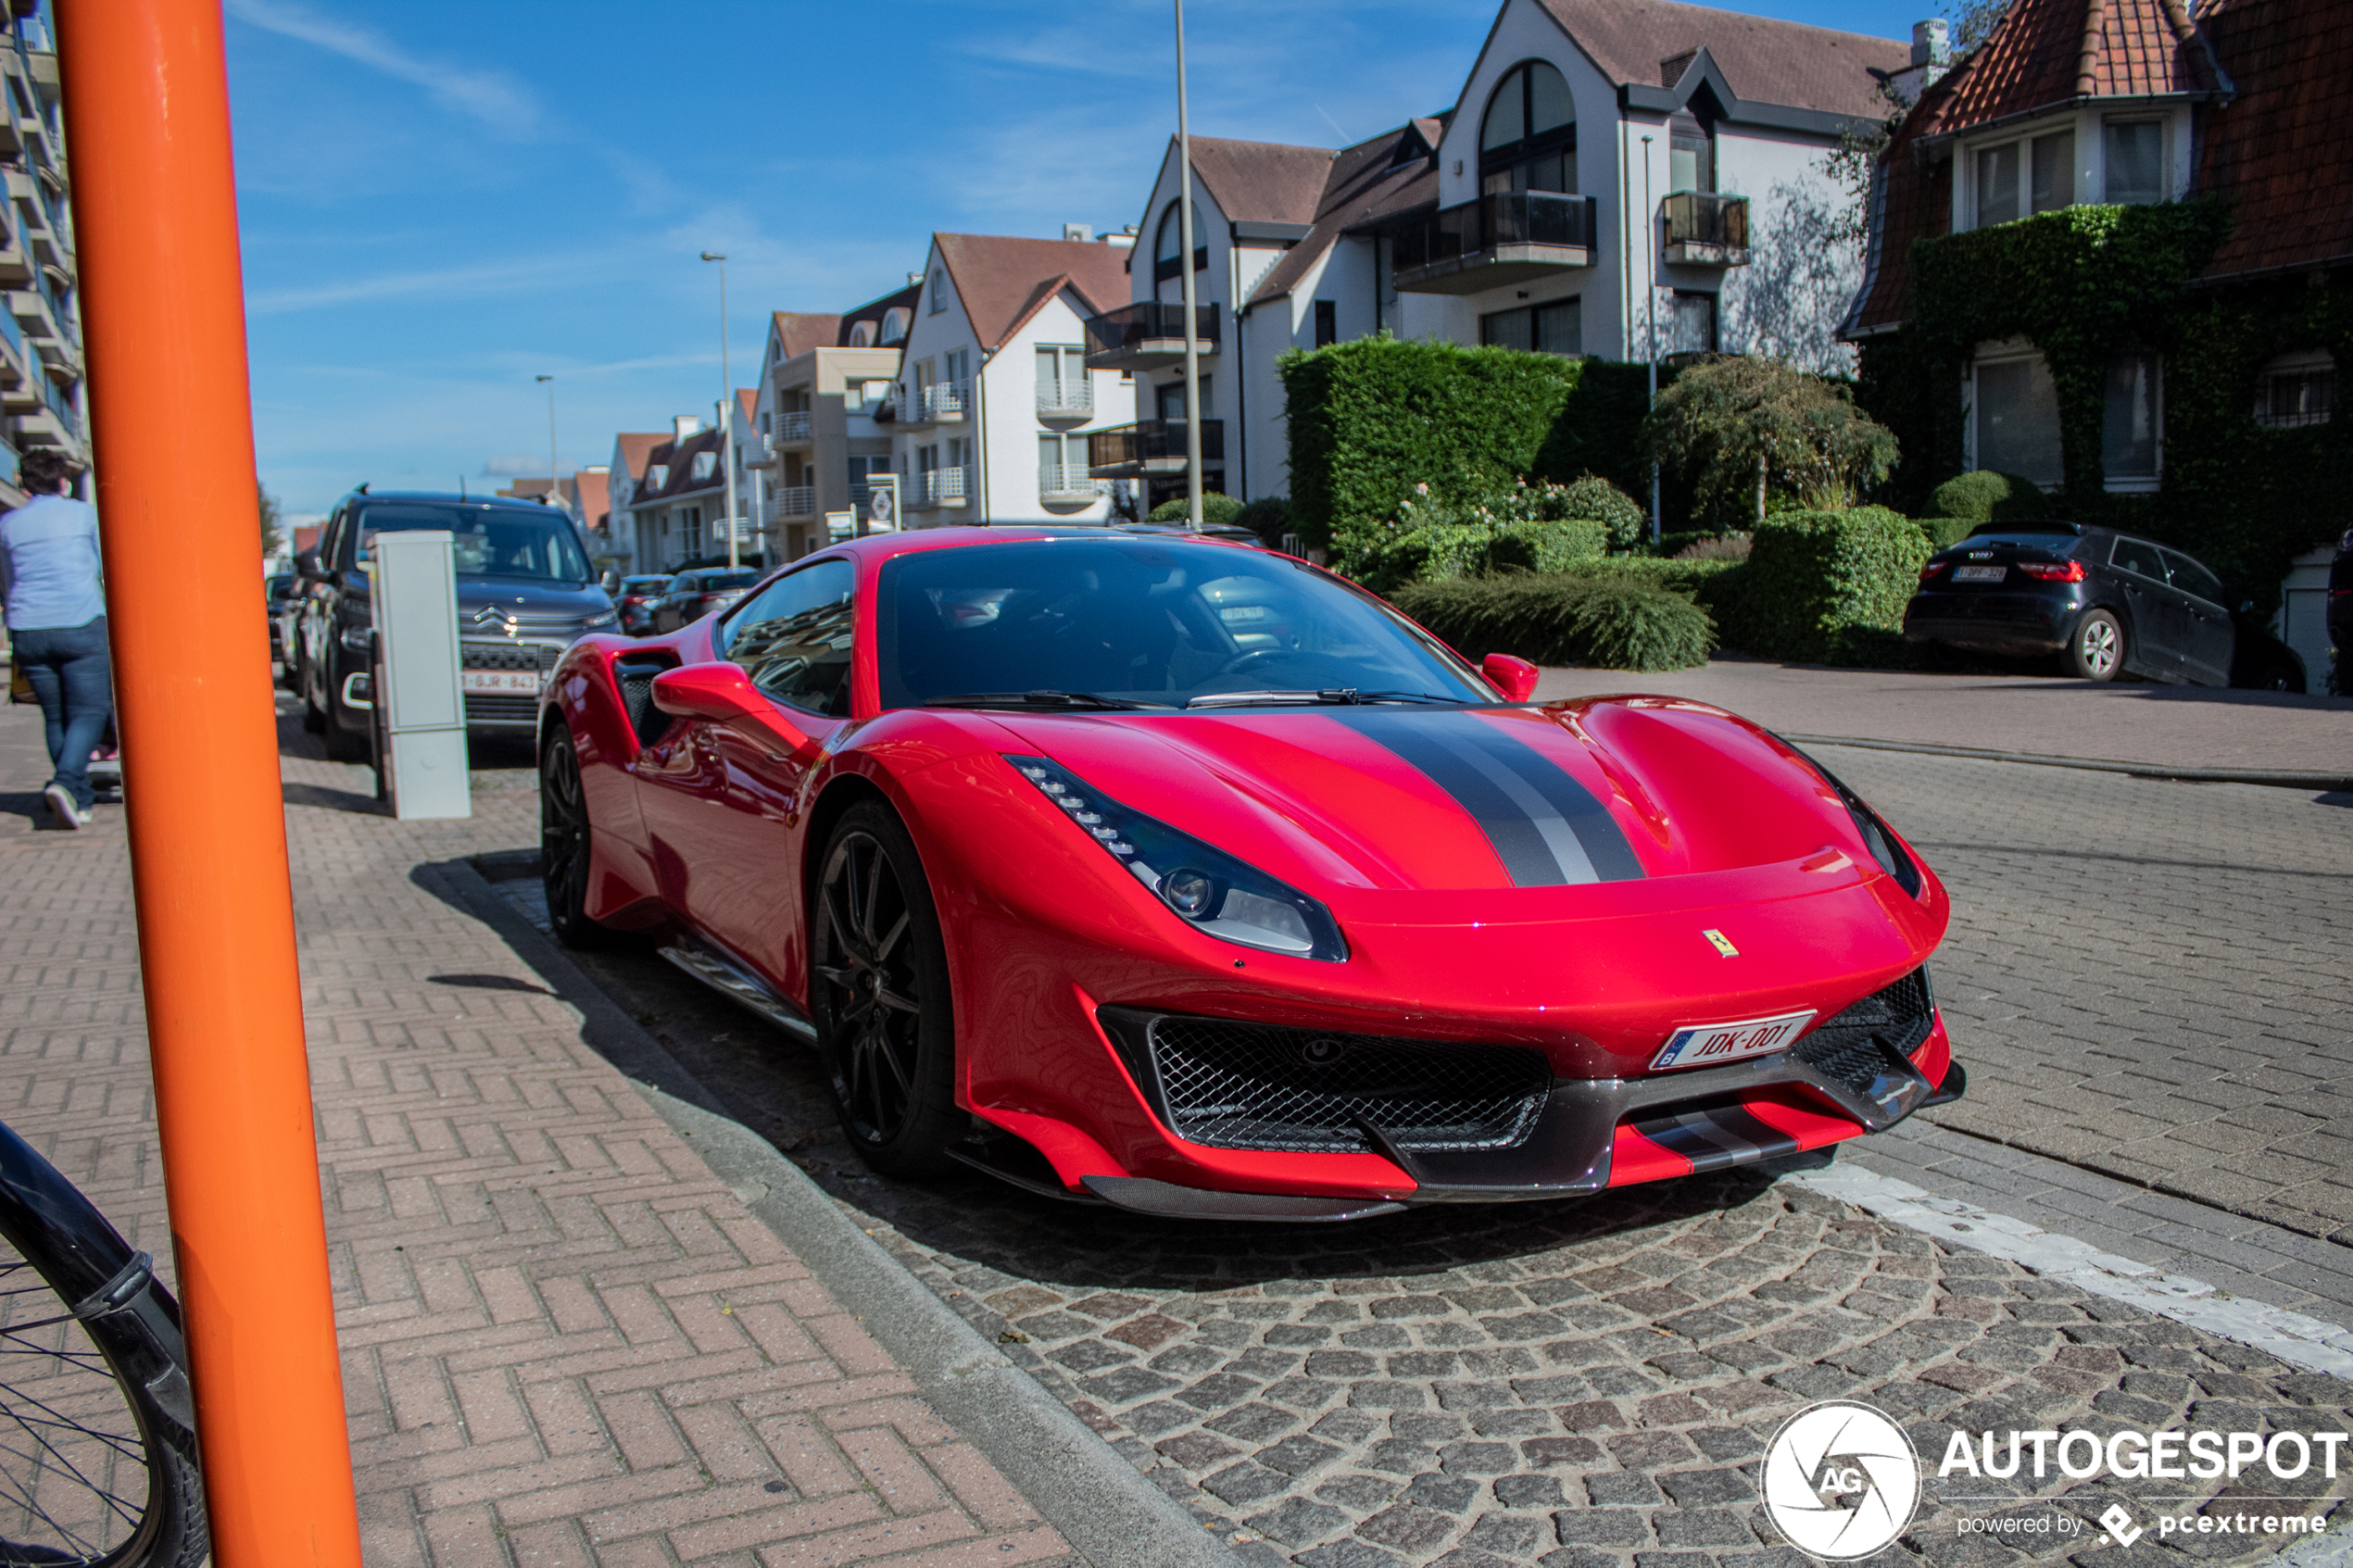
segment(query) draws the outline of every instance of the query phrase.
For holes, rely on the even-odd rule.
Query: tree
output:
[[[1857,410],[1846,387],[1782,362],[1759,357],[1716,357],[1688,368],[1662,393],[1642,428],[1643,443],[1652,460],[1692,478],[1700,502],[1753,491],[1757,520],[1765,516],[1768,491],[1777,483],[1810,509],[1835,509],[1852,505],[1858,486],[1884,480],[1898,456],[1895,437]]]
[[[274,558],[285,547],[286,539],[282,524],[282,508],[277,499],[257,480],[261,552],[265,559]]]

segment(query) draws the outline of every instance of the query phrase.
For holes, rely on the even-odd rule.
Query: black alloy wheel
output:
[[[570,734],[560,730],[546,745],[540,765],[543,881],[551,930],[564,946],[583,949],[612,945],[616,933],[589,918],[585,911],[592,857],[592,830],[576,749]]]
[[[339,661],[331,655],[327,668],[326,722],[323,731],[324,750],[328,759],[347,763],[371,760],[370,738],[366,730],[354,731],[346,727],[344,720],[348,709],[344,700],[342,686],[344,672],[338,669]],[[373,714],[370,713],[367,720],[372,724]]]
[[[322,734],[327,726],[327,715],[313,696],[314,673],[308,660],[297,657],[294,686],[302,705],[302,722],[305,732],[313,734]]]
[[[2087,611],[2078,623],[2060,659],[2066,673],[2093,682],[2111,682],[2123,668],[2128,649],[2126,633],[2115,615],[2102,608]]]
[[[960,1119],[953,1098],[953,1022],[944,944],[920,859],[903,825],[887,807],[870,800],[848,811],[828,838],[812,902],[810,942],[813,1019],[840,1124],[864,1162],[885,1175],[916,1177],[942,1173]]]

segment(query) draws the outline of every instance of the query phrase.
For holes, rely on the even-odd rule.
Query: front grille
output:
[[[466,721],[470,726],[497,725],[512,725],[529,728],[535,726],[538,710],[538,698],[531,695],[468,693],[464,698]]]
[[[1550,1065],[1541,1052],[1526,1047],[1444,1044],[1164,1015],[1151,1021],[1149,1037],[1164,1117],[1172,1131],[1189,1141],[1220,1148],[1308,1151],[1365,1151],[1374,1146],[1359,1123],[1370,1123],[1409,1150],[1479,1150],[1515,1147],[1529,1134],[1551,1085]]]
[[[536,671],[544,673],[553,669],[564,651],[560,646],[547,644],[461,641],[461,663],[463,669],[484,671]]]
[[[1831,1079],[1865,1094],[1893,1069],[1886,1048],[1907,1059],[1927,1038],[1933,1025],[1933,1006],[1924,967],[1858,1001],[1801,1038],[1793,1048],[1797,1058]]]

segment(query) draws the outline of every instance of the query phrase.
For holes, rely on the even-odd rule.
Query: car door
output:
[[[2132,665],[2144,673],[2166,682],[2183,679],[2181,646],[2187,635],[2187,614],[2170,583],[2161,550],[2150,542],[2119,535],[2112,547],[2108,564],[2115,569],[2129,617],[2128,657]]]
[[[849,721],[849,675],[855,633],[856,567],[845,557],[813,560],[770,583],[718,623],[712,638],[720,659],[737,665],[775,708],[774,717],[725,722],[701,720],[676,721],[658,749],[671,758],[640,770],[641,799],[658,866],[665,868],[668,897],[698,927],[762,970],[791,994],[802,994],[800,830],[808,784]]]
[[[2161,553],[2169,571],[2169,582],[2183,602],[2186,623],[2182,657],[2184,676],[2196,684],[2228,685],[2236,641],[2235,628],[2223,599],[2224,590],[2219,580],[2200,563],[2183,553],[2166,548]]]

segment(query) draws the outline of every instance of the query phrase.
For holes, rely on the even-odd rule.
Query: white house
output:
[[[1111,514],[1112,481],[1090,472],[1091,458],[1135,429],[1135,388],[1118,370],[1088,370],[1084,323],[1117,306],[1126,295],[1124,235],[1106,242],[935,233],[906,334],[896,391],[885,413],[908,527],[934,527],[971,521],[1106,521]]]

